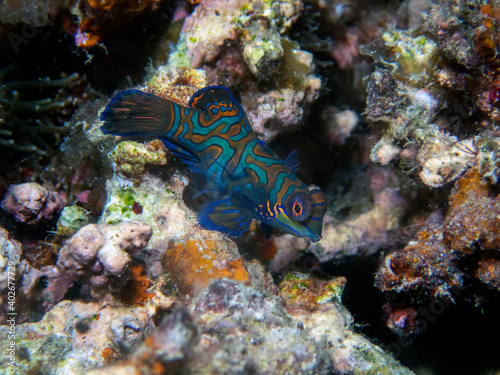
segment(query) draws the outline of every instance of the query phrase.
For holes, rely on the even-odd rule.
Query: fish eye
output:
[[[302,205],[296,200],[294,203],[293,210],[295,215],[300,216],[302,212]]]
[[[303,221],[307,219],[310,213],[310,201],[308,196],[302,193],[298,193],[290,197],[286,205],[286,210],[291,219],[298,221]]]

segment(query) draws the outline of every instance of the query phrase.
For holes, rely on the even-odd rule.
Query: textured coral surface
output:
[[[496,1],[442,0],[375,1],[359,0],[238,0],[138,1],[134,0],[14,1],[3,2],[0,8],[0,342],[3,374],[389,374],[447,375],[494,374],[500,367],[498,348],[500,302],[500,128],[500,5]],[[135,88],[187,106],[194,93],[209,85],[226,86],[241,105],[254,132],[284,160],[295,148],[301,159],[297,177],[311,188],[321,187],[328,203],[320,242],[275,231],[268,239],[256,219],[238,239],[200,228],[197,213],[215,198],[214,184],[233,184],[219,177],[207,182],[203,175],[189,169],[161,138],[108,136],[101,131],[103,110],[117,92]]]

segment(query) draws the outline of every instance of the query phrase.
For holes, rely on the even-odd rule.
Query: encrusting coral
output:
[[[67,206],[62,210],[57,223],[57,231],[58,235],[63,236],[68,236],[73,234],[88,223],[88,211],[81,207],[76,205],[74,206]]]
[[[181,295],[191,295],[195,292],[207,286],[212,280],[225,278],[235,280],[242,282],[248,282],[250,277],[243,260],[239,255],[236,245],[231,241],[226,241],[221,238],[220,234],[208,231],[200,231],[196,236],[192,235],[169,246],[165,261],[166,269],[169,273],[172,280]]]
[[[203,0],[195,9],[191,15],[186,18],[175,51],[170,55],[167,65],[168,69],[182,67],[205,68],[210,84],[231,86],[237,84],[242,88],[241,103],[249,117],[254,130],[266,140],[275,136],[280,128],[295,127],[300,124],[307,110],[307,106],[317,98],[321,84],[320,79],[313,74],[314,66],[312,54],[301,50],[297,44],[288,39],[286,35],[302,8],[301,1],[291,1],[272,3],[261,1],[256,2],[236,1],[231,2]],[[278,87],[263,92],[256,87],[255,81],[268,81],[273,79]],[[236,78],[229,82],[225,82],[227,76]],[[233,48],[241,43],[240,51]],[[243,84],[245,77],[248,82]]]
[[[143,175],[146,167],[152,167],[161,165],[165,165],[167,161],[165,147],[161,141],[158,140],[143,144],[137,142],[129,141],[120,142],[108,155],[109,159],[112,163],[113,170],[117,173],[130,177],[138,179]]]

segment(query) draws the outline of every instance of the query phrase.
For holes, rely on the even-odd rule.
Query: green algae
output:
[[[82,227],[88,223],[88,212],[83,208],[79,206],[68,206],[63,209],[58,220],[57,225],[57,234],[63,236],[67,236],[75,233]]]
[[[161,148],[157,149],[149,145],[133,141],[125,141],[119,143],[108,155],[109,159],[113,162],[113,168],[115,172],[123,174],[125,176],[137,179],[141,177],[148,166],[152,166],[165,165],[167,162],[165,149]]]

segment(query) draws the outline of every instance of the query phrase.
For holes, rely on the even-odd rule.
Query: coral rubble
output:
[[[457,292],[477,281],[494,290],[499,290],[498,267],[499,227],[500,223],[499,198],[491,195],[490,186],[482,181],[478,169],[472,168],[456,183],[449,200],[450,208],[442,225],[431,226],[419,232],[418,239],[409,243],[405,248],[387,255],[384,260],[377,274],[377,286],[389,296],[389,303],[394,302],[394,306],[388,306],[389,316],[389,327],[397,332],[408,333],[416,329],[417,311],[419,305],[426,301],[448,301],[453,303]],[[403,319],[399,316],[403,308],[407,310],[407,318]]]

